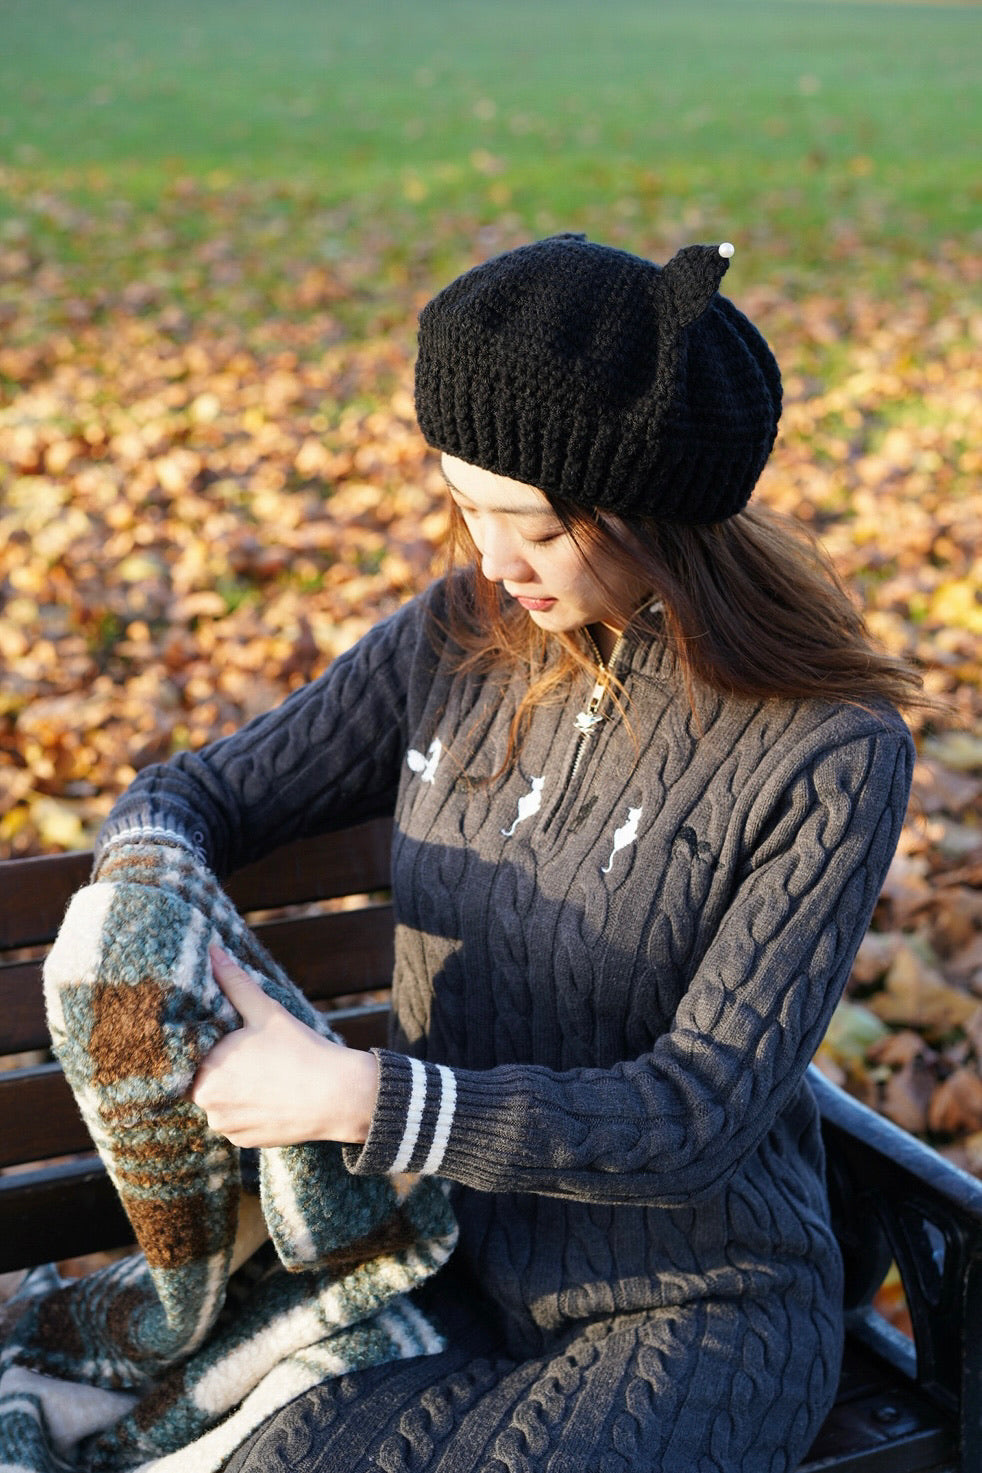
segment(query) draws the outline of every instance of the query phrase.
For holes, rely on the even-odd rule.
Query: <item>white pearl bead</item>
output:
[[[719,245],[718,250],[721,257],[728,258],[733,257],[735,250],[734,245],[729,242],[724,242]]]

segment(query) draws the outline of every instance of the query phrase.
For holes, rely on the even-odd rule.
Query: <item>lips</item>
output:
[[[544,611],[554,606],[557,600],[551,597],[547,598],[538,598],[519,596],[515,596],[518,603],[524,608],[529,611]]]

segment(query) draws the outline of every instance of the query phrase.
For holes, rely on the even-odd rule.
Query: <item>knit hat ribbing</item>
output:
[[[629,253],[566,234],[517,248],[465,272],[428,303],[420,316],[415,410],[428,443],[471,464],[537,487],[551,498],[621,515],[644,515],[685,524],[723,520],[745,506],[774,443],[782,404],[778,365],[759,331],[717,288],[729,264],[716,246],[686,246],[663,267]]]

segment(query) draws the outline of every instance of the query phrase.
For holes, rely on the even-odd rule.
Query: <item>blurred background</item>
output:
[[[787,403],[779,445],[758,494],[815,527],[883,644],[916,660],[948,714],[914,719],[920,754],[911,818],[846,1001],[824,1051],[826,1067],[971,1168],[982,1171],[982,847],[980,373],[979,5],[801,0],[414,0],[168,0],[166,7],[107,0],[0,0],[0,854],[19,856],[88,846],[114,797],[142,765],[231,730],[302,682],[439,569],[443,483],[415,428],[411,396],[416,312],[433,292],[479,258],[564,228],[664,260],[683,242],[733,240],[737,250],[724,289],[769,336],[785,372]]]

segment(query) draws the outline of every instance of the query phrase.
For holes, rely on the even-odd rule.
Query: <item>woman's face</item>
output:
[[[451,495],[460,512],[478,552],[482,573],[491,582],[501,584],[506,592],[525,608],[538,627],[555,634],[592,626],[600,632],[601,653],[607,655],[614,640],[647,593],[640,579],[630,581],[603,550],[591,551],[589,565],[580,547],[564,528],[545,495],[536,488],[483,469],[444,453],[441,466]],[[609,589],[617,589],[620,596],[613,600]]]

